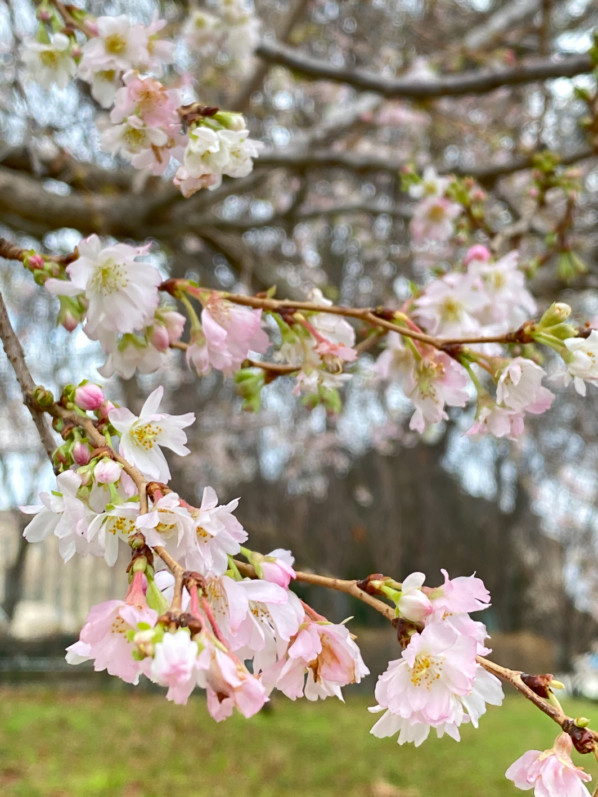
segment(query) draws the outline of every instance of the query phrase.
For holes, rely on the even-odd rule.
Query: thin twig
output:
[[[347,580],[311,573],[299,571],[295,571],[297,581],[336,590],[350,595],[367,604],[391,621],[395,619],[395,613],[393,608],[358,587],[356,580]],[[236,560],[233,560],[240,573],[251,578],[257,578],[256,572],[253,566]]]
[[[41,442],[51,462],[56,447],[56,443],[44,417],[35,408],[33,401],[33,393],[36,386],[26,363],[25,356],[19,340],[12,326],[2,295],[0,293],[0,334],[7,357],[13,369],[22,392],[23,402],[28,409],[39,434]]]

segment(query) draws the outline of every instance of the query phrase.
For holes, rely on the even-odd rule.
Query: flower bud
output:
[[[69,332],[73,332],[77,327],[80,321],[73,315],[71,311],[67,310],[60,315],[59,323]]]
[[[91,458],[91,453],[88,445],[78,440],[73,447],[72,454],[73,459],[76,464],[80,466],[83,466],[88,464]]]
[[[30,269],[40,270],[44,268],[44,261],[43,257],[39,254],[34,254],[27,258],[27,264]]]
[[[223,127],[233,131],[240,131],[246,129],[246,123],[242,114],[228,111],[220,111],[213,116]]]
[[[572,311],[570,306],[568,304],[561,302],[555,302],[545,311],[540,320],[538,327],[545,329],[554,326],[563,322],[569,317]]]
[[[172,343],[178,341],[182,335],[186,321],[185,316],[175,311],[164,311],[159,314],[160,319],[164,325],[168,333],[169,343]]]
[[[151,344],[159,351],[164,352],[168,350],[170,343],[169,335],[166,327],[160,324],[155,324],[152,328],[150,339]]]
[[[108,416],[111,410],[115,409],[115,405],[109,400],[105,400],[98,409],[98,417],[101,419],[108,419]]]
[[[479,244],[470,247],[465,256],[464,263],[466,267],[473,261],[486,262],[490,261],[491,254],[489,250],[486,246]]]
[[[115,482],[120,478],[121,468],[122,467],[119,463],[107,458],[103,458],[96,466],[94,470],[94,478],[98,483],[107,484]]]
[[[105,398],[102,390],[98,385],[91,383],[87,383],[78,387],[75,392],[75,402],[81,409],[88,410],[95,410],[99,408],[105,400]]]

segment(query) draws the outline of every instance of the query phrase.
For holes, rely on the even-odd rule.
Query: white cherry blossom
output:
[[[40,85],[47,90],[54,84],[63,90],[75,74],[77,67],[71,53],[71,40],[65,35],[59,32],[54,34],[50,42],[41,42],[29,39],[25,42],[22,58],[27,70],[27,77]]]
[[[190,451],[185,445],[187,439],[183,429],[194,422],[196,416],[192,412],[177,416],[158,412],[164,389],[161,385],[153,391],[144,404],[139,416],[135,416],[128,408],[120,408],[109,411],[109,420],[121,434],[120,452],[127,461],[137,467],[149,478],[166,483],[170,478],[170,470],[160,446],[166,447],[182,457]]]

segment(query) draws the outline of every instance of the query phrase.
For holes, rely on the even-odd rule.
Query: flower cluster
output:
[[[370,711],[385,712],[372,729],[372,734],[379,737],[392,736],[398,732],[398,743],[413,742],[418,747],[428,736],[432,727],[440,738],[445,733],[459,741],[459,725],[470,721],[477,727],[479,719],[486,709],[486,704],[501,705],[503,697],[500,681],[477,664],[476,656],[489,653],[483,642],[487,635],[485,625],[470,618],[469,613],[489,607],[489,595],[482,581],[474,576],[451,579],[444,570],[445,581],[442,586],[433,590],[423,588],[425,577],[423,573],[413,573],[404,580],[399,591],[382,587],[395,598],[398,618],[406,623],[405,646],[401,658],[390,663],[385,673],[380,676],[374,693],[379,704]]]
[[[246,68],[258,43],[260,26],[252,7],[246,0],[219,0],[214,9],[214,14],[202,9],[192,9],[183,28],[183,35],[190,51],[198,54],[205,59],[213,59],[216,54],[226,53],[230,59],[233,70],[241,74]]]
[[[446,197],[446,192],[451,182],[449,178],[439,177],[431,166],[425,170],[421,181],[411,185],[409,189],[410,196],[418,200],[414,208],[410,228],[413,240],[417,246],[431,241],[444,243],[450,239],[454,232],[454,222],[461,214],[463,210],[459,204]]]
[[[518,266],[519,252],[513,251],[493,262],[487,247],[476,245],[469,250],[465,257],[463,271],[456,270],[428,284],[414,302],[414,319],[428,332],[445,337],[484,335],[488,336],[499,335],[515,329],[536,312],[536,303],[525,286],[525,276]]]
[[[84,330],[91,339],[99,341],[108,358],[102,372],[105,377],[117,372],[128,379],[137,368],[143,373],[154,371],[162,365],[170,345],[179,339],[183,331],[185,320],[180,314],[166,308],[160,309],[158,287],[162,281],[159,271],[148,263],[137,259],[148,252],[150,246],[134,247],[124,244],[103,247],[98,236],[94,235],[79,242],[77,259],[65,268],[69,280],[50,278],[45,281],[45,287],[51,292],[61,297],[61,316],[66,327],[73,330],[78,322],[85,320]]]
[[[177,171],[174,182],[184,196],[189,197],[202,188],[214,189],[220,186],[223,176],[245,177],[253,170],[253,158],[257,157],[263,147],[262,143],[250,138],[244,117],[240,114],[234,113],[219,112],[202,118],[194,124],[189,133],[187,145],[182,159],[183,164]]]
[[[410,421],[410,428],[422,433],[428,426],[448,418],[445,407],[450,406],[464,407],[470,398],[468,387],[469,380],[465,370],[459,363],[446,354],[426,346],[406,345],[400,335],[391,332],[388,336],[386,348],[379,357],[376,364],[376,373],[380,379],[399,382],[408,398],[414,403],[415,411]]]
[[[175,44],[160,39],[158,35],[167,22],[155,18],[149,26],[134,23],[125,15],[94,18],[84,12],[78,12],[88,39],[81,47],[73,34],[55,33],[50,37],[44,25],[40,26],[38,39],[26,41],[23,58],[29,77],[47,89],[53,84],[64,89],[72,77],[77,76],[90,84],[92,96],[104,109],[111,109],[109,117],[101,126],[100,142],[103,149],[113,155],[122,157],[136,168],[162,175],[173,161],[180,165],[174,181],[186,198],[202,188],[214,189],[219,186],[223,176],[244,177],[253,169],[253,158],[259,154],[263,144],[250,138],[243,115],[210,109],[205,114],[198,103],[183,107],[178,89],[168,88],[158,79],[173,60]],[[228,32],[227,39],[244,60],[254,45],[257,28],[254,18],[241,1],[223,2],[222,24]],[[191,18],[197,31],[201,27],[200,18],[215,33],[215,25],[208,24],[211,14],[197,12]],[[216,47],[219,39],[210,34],[210,39]]]
[[[168,488],[170,473],[162,448],[168,448],[181,456],[187,454],[185,428],[195,420],[192,413],[175,417],[159,411],[163,388],[158,388],[146,401],[139,416],[107,402],[99,386],[86,383],[63,394],[63,405],[76,407],[81,416],[92,412],[98,433],[119,440],[119,453],[108,457],[105,446],[96,451],[80,432],[72,432],[56,457],[63,469],[57,478],[56,491],[42,495],[42,506],[22,508],[35,516],[23,532],[29,542],[38,542],[53,534],[58,538],[60,553],[66,561],[76,554],[102,557],[112,567],[122,551],[132,550],[131,586],[124,600],[113,600],[93,607],[78,641],[68,649],[67,659],[72,663],[93,659],[95,667],[135,684],[142,674],[168,688],[167,698],[183,704],[196,686],[206,689],[209,712],[218,720],[228,717],[235,706],[247,717],[259,710],[275,687],[294,699],[304,694],[308,699],[341,696],[341,687],[361,680],[368,672],[358,649],[345,626],[330,623],[297,598],[288,586],[295,575],[291,553],[280,549],[263,556],[244,547],[248,534],[234,515],[238,500],[220,506],[214,489],[206,486],[200,507],[191,506]],[[154,551],[187,573],[186,590],[175,599],[175,580],[169,571],[153,572]],[[243,578],[231,557],[242,553],[254,569],[256,578]],[[139,494],[140,480],[153,486],[143,496]]]
[[[354,362],[358,357],[355,348],[355,330],[346,320],[341,317],[320,312],[313,312],[308,315],[302,314],[294,318],[276,319],[282,338],[281,345],[276,354],[276,361],[298,367],[294,395],[306,395],[306,403],[318,404],[321,400],[330,410],[338,409],[338,398],[337,389],[351,377],[343,371],[345,364]],[[308,297],[311,302],[329,308],[333,303],[326,299],[318,289],[313,289]]]

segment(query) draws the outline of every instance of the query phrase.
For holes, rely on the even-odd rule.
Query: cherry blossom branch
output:
[[[591,57],[585,54],[563,56],[557,60],[550,58],[539,59],[507,69],[469,71],[425,81],[407,78],[384,78],[377,74],[361,69],[350,69],[335,67],[324,61],[311,57],[292,48],[276,42],[262,41],[255,53],[265,60],[282,65],[308,78],[329,80],[350,85],[359,90],[375,92],[387,98],[424,99],[487,93],[504,86],[519,85],[561,77],[571,77],[590,72],[594,66]]]
[[[41,418],[41,413],[46,412],[55,417],[79,427],[85,432],[89,441],[99,449],[103,449],[121,464],[134,481],[139,490],[141,512],[147,512],[147,493],[148,483],[138,469],[107,447],[107,440],[90,418],[83,417],[76,412],[53,402],[50,406],[41,406],[32,398],[35,385],[26,365],[23,352],[8,318],[4,304],[0,295],[0,334],[11,353],[9,358],[17,374],[23,393],[23,397],[33,417]],[[569,734],[578,750],[585,752],[595,749],[598,733],[579,725],[559,708],[547,702],[525,683],[521,672],[511,670],[481,657],[477,657],[477,662],[488,671],[514,686],[518,691],[552,719]],[[364,602],[392,622],[397,618],[393,608],[369,593],[362,585],[366,583],[299,571],[295,571],[297,581],[340,591]],[[154,546],[154,550],[175,577],[175,585],[172,611],[181,611],[185,568],[162,546]],[[257,574],[253,566],[235,560],[235,565],[240,574],[255,578]],[[15,341],[19,345],[13,355],[12,346]],[[48,453],[51,457],[53,445]]]
[[[295,580],[297,581],[343,592],[365,603],[391,621],[395,619],[395,613],[393,609],[358,586],[359,582],[355,580],[348,580],[295,570]],[[251,578],[258,578],[257,573],[252,565],[235,560],[233,561],[240,573]]]
[[[508,343],[525,342],[525,330],[519,330],[495,336],[474,336],[458,338],[438,338],[408,327],[400,326],[390,321],[399,311],[383,307],[356,308],[334,305],[324,305],[309,301],[279,300],[264,297],[225,293],[223,297],[236,304],[273,312],[288,311],[301,311],[323,313],[357,319],[372,326],[382,328],[442,350],[463,344]],[[161,289],[172,292],[171,280],[162,284]],[[187,288],[188,292],[198,297],[202,289]]]
[[[493,675],[510,684],[525,697],[555,722],[566,732],[570,734],[577,749],[581,752],[590,752],[598,742],[598,733],[588,728],[577,725],[575,720],[564,713],[562,709],[544,699],[524,682],[524,673],[510,669],[480,656],[476,656],[478,663]],[[367,579],[361,582],[354,580],[346,580],[299,571],[295,571],[297,581],[327,588],[346,593],[366,603],[392,622],[397,618],[394,609],[362,588],[359,584],[367,584]],[[251,578],[258,578],[254,566],[235,560],[235,564],[240,573]],[[384,577],[377,574],[377,578],[382,581]]]
[[[523,679],[524,673],[501,666],[481,656],[476,656],[478,663],[491,673],[512,686],[555,722],[566,732],[570,735],[577,750],[585,753],[593,751],[598,743],[598,733],[590,728],[578,725],[575,720],[565,714],[560,707],[548,702],[527,685]]]
[[[92,28],[83,22],[79,21],[70,11],[68,6],[59,0],[49,0],[50,4],[54,7],[63,19],[66,25],[83,33],[88,37],[94,36],[95,34]]]

